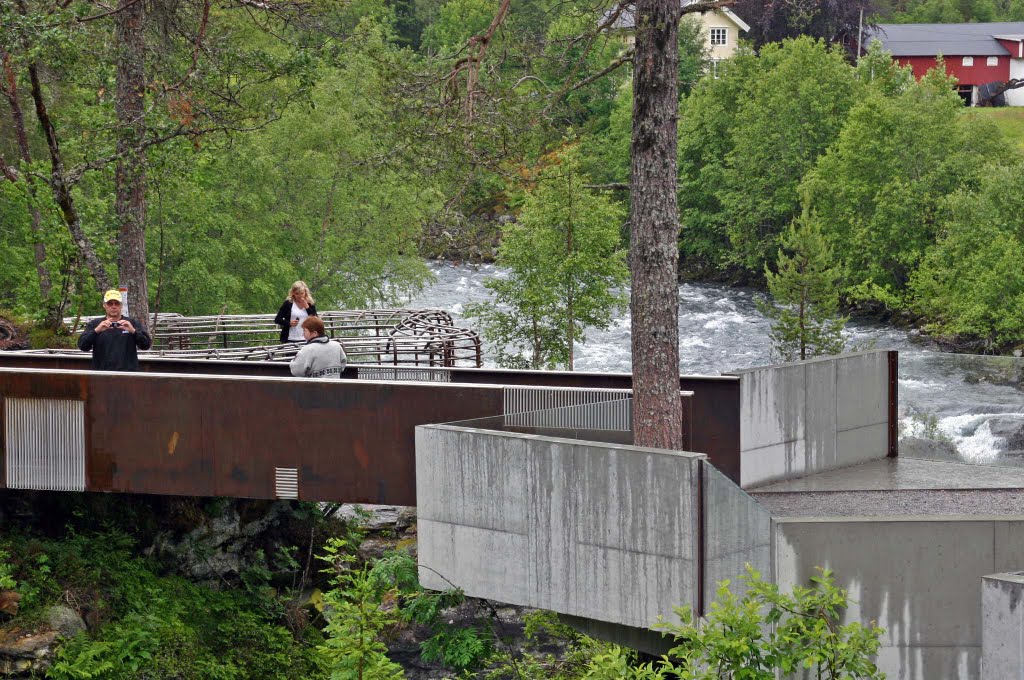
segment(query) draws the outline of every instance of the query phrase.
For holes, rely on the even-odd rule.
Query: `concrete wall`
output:
[[[982,579],[982,671],[985,678],[1024,679],[1024,605],[1024,572],[1018,572],[989,575]]]
[[[890,680],[904,679],[981,678],[982,636],[982,576],[1010,570],[1024,563],[1024,520],[926,518],[912,520],[857,519],[843,520],[786,519],[774,521],[773,564],[775,581],[784,589],[806,584],[818,565],[835,571],[838,586],[848,589],[852,604],[843,621],[875,622],[885,630],[877,662]],[[1006,678],[1018,676],[984,674],[986,678]]]
[[[419,576],[427,588],[444,589],[455,583],[469,595],[541,608],[580,617],[641,628],[652,626],[658,616],[673,617],[672,606],[694,606],[697,595],[697,489],[701,455],[430,424],[416,428]]]
[[[746,590],[738,578],[746,573],[747,563],[759,571],[764,578],[771,578],[771,514],[713,466],[706,463],[702,466],[704,478],[705,565],[704,602],[708,604],[714,600],[720,582],[727,579],[731,582],[730,589],[740,596]]]
[[[737,372],[741,382],[741,485],[745,488],[773,481],[793,478],[888,456],[888,354],[884,351],[874,351],[746,370]]]

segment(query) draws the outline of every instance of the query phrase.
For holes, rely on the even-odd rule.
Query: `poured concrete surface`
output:
[[[774,519],[773,559],[776,583],[784,590],[806,584],[820,566],[834,571],[837,585],[848,590],[851,603],[841,622],[873,622],[885,629],[877,660],[889,679],[930,680],[938,678],[1005,678],[1021,676],[981,675],[982,637],[982,576],[1012,569],[1024,562],[1024,518],[1013,521],[988,518],[923,518],[915,520],[873,519],[790,519]]]
[[[1024,679],[1024,571],[989,575],[982,578],[982,674],[984,678]]]
[[[773,481],[792,478],[884,457],[888,454],[889,420],[889,357],[886,351],[872,351],[739,371],[741,398],[740,442],[741,446],[741,485],[746,488]]]
[[[798,479],[774,483],[747,490],[753,498],[776,517],[955,516],[1024,516],[1024,469],[995,467],[903,458],[890,458],[825,472]]]
[[[762,493],[842,491],[866,490],[875,491],[889,490],[956,489],[1024,489],[1024,468],[988,466],[900,457],[877,460],[794,479],[761,485],[747,490]]]
[[[672,618],[674,606],[695,606],[698,596],[698,483],[703,455],[449,426],[422,426],[416,428],[419,574],[424,587],[442,590],[456,584],[471,596],[546,609],[579,617],[639,628],[651,627],[659,617]]]

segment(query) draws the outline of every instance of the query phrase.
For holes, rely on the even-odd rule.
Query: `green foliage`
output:
[[[682,230],[681,253],[685,267],[692,269],[736,265],[758,275],[775,250],[777,236],[798,213],[802,202],[797,188],[802,178],[838,135],[861,87],[842,53],[807,37],[764,46],[759,56],[740,54],[723,67],[717,79],[705,78],[681,107],[679,139],[680,207]],[[695,258],[700,267],[686,263]]]
[[[170,677],[199,680],[208,678],[238,680],[255,677],[290,680],[325,677],[318,669],[315,649],[297,643],[290,632],[278,623],[278,617],[269,615],[259,596],[242,590],[213,590],[178,577],[158,575],[154,562],[136,556],[134,541],[122,532],[79,533],[69,529],[60,541],[8,532],[0,541],[0,550],[7,556],[1,562],[3,575],[16,579],[23,606],[18,619],[30,620],[57,602],[78,608],[90,623],[90,629],[61,645],[46,676],[62,680],[100,678],[109,680]]]
[[[950,23],[1018,21],[1024,20],[1024,4],[1017,0],[898,0],[888,0],[880,3],[878,21],[897,23]]]
[[[658,671],[658,677],[674,677],[696,680],[743,678],[751,680],[774,680],[779,672],[785,676],[806,671],[813,677],[831,679],[880,679],[885,677],[869,659],[877,652],[882,629],[872,624],[867,626],[857,623],[838,626],[838,619],[848,605],[848,592],[836,586],[831,570],[825,569],[811,579],[811,587],[795,587],[791,594],[781,592],[776,585],[765,582],[757,571],[748,566],[746,575],[741,579],[745,592],[738,597],[726,581],[720,584],[715,601],[705,619],[698,623],[688,608],[677,608],[680,624],[666,623],[661,628],[674,637],[677,644],[661,662],[647,667],[651,671]]]
[[[841,50],[832,50],[824,44],[804,37],[763,47],[759,57],[760,73],[748,83],[743,96],[739,100],[734,125],[730,131],[731,147],[724,159],[723,182],[716,193],[723,206],[734,261],[748,268],[757,269],[769,260],[775,245],[775,238],[800,210],[799,182],[837,137],[858,94],[858,84]]]
[[[529,653],[516,657],[503,653],[488,678],[494,680],[517,678],[524,680],[556,679],[699,680],[775,680],[780,672],[785,677],[798,673],[829,680],[881,680],[885,677],[870,660],[878,652],[882,630],[873,624],[837,623],[849,604],[847,592],[836,586],[834,576],[827,568],[811,578],[811,587],[797,587],[785,594],[750,567],[737,585],[723,580],[705,618],[697,622],[689,608],[676,608],[681,623],[661,623],[662,631],[673,638],[675,645],[660,661],[639,663],[634,652],[575,633],[559,622],[554,614],[538,612],[526,618],[526,633],[529,644],[558,640],[567,645],[566,653],[559,658]]]
[[[912,277],[911,288],[915,296],[914,308],[930,319],[929,328],[932,332],[954,340],[958,338],[979,338],[983,344],[981,349],[991,350],[1024,343],[1024,274],[1020,266],[1024,253],[1024,232],[1020,218],[1024,205],[1022,173],[1024,162],[1006,167],[988,167],[983,171],[978,189],[957,191],[945,201],[942,216],[942,234],[937,243],[929,249],[920,268]]]
[[[0,590],[14,590],[17,586],[17,582],[13,574],[13,565],[10,561],[10,554],[4,550],[0,550]]]
[[[685,273],[712,274],[729,266],[732,260],[728,229],[730,220],[722,201],[722,189],[726,181],[727,159],[733,147],[732,136],[741,102],[749,97],[750,82],[762,76],[760,61],[753,53],[742,52],[719,67],[719,78],[704,78],[691,95],[681,103],[678,137],[679,199],[681,233],[680,242],[681,267]]]
[[[319,649],[325,659],[325,668],[332,680],[391,680],[405,677],[401,667],[386,656],[387,648],[381,640],[383,632],[397,622],[397,614],[393,605],[395,594],[393,590],[386,590],[382,592],[368,567],[354,568],[355,557],[348,551],[350,547],[346,539],[334,538],[329,541],[318,558],[328,564],[325,573],[329,574],[333,589],[324,594],[324,604],[327,614],[326,639]],[[386,600],[391,603],[384,607]]]
[[[580,634],[560,621],[556,613],[544,611],[533,611],[524,616],[525,647],[522,654],[509,650],[502,650],[495,655],[490,669],[485,676],[488,680],[572,680],[580,678],[630,678],[636,659],[636,652]],[[553,645],[557,645],[564,650],[557,656],[550,651]]]
[[[494,18],[495,4],[486,0],[448,0],[440,9],[437,19],[424,32],[422,44],[426,49],[436,52],[445,50],[451,53],[457,52],[471,36],[483,32]]]
[[[773,353],[783,362],[808,359],[822,355],[840,354],[845,346],[841,333],[847,319],[839,314],[838,269],[834,264],[831,246],[823,235],[818,217],[806,213],[792,223],[783,237],[780,252],[777,258],[778,271],[774,273],[766,267],[765,275],[773,303],[759,305],[772,322],[771,336]]]
[[[981,129],[983,122],[961,115],[962,105],[944,74],[935,71],[891,97],[873,89],[854,107],[837,143],[804,180],[803,188],[844,265],[848,294],[898,304],[898,300],[927,248],[937,236],[937,211],[944,197],[960,187],[976,186],[980,171],[989,159],[1007,155],[994,128]]]
[[[614,310],[625,302],[623,295],[615,290],[626,282],[628,275],[624,252],[619,247],[619,229],[625,214],[622,206],[585,188],[576,149],[569,147],[539,173],[536,188],[527,194],[518,223],[507,228],[497,261],[509,270],[508,278],[489,279],[486,286],[495,292],[496,302],[471,306],[466,312],[481,319],[486,337],[498,346],[500,365],[538,368],[564,366],[571,370],[574,343],[583,341],[585,327],[608,328]],[[525,346],[529,359],[519,354]]]
[[[398,618],[405,625],[418,624],[429,628],[432,635],[421,643],[421,657],[428,662],[438,662],[457,671],[466,671],[478,668],[488,661],[494,652],[495,636],[488,627],[477,625],[455,627],[448,621],[444,621],[444,611],[465,603],[464,593],[457,587],[438,592],[424,590],[419,583],[417,563],[406,551],[389,551],[371,567],[369,576],[379,589],[392,588],[400,596]]]

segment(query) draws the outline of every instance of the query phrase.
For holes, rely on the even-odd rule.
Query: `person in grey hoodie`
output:
[[[306,343],[290,363],[290,369],[293,376],[340,379],[341,374],[347,364],[347,357],[340,343],[334,342],[325,335],[325,328],[322,320],[316,316],[310,316],[302,322],[301,327]]]

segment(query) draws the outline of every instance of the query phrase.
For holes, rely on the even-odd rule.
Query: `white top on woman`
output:
[[[288,342],[305,342],[302,331],[302,324],[309,315],[306,309],[300,308],[298,304],[292,303],[291,317],[298,322],[290,327],[288,337]]]

